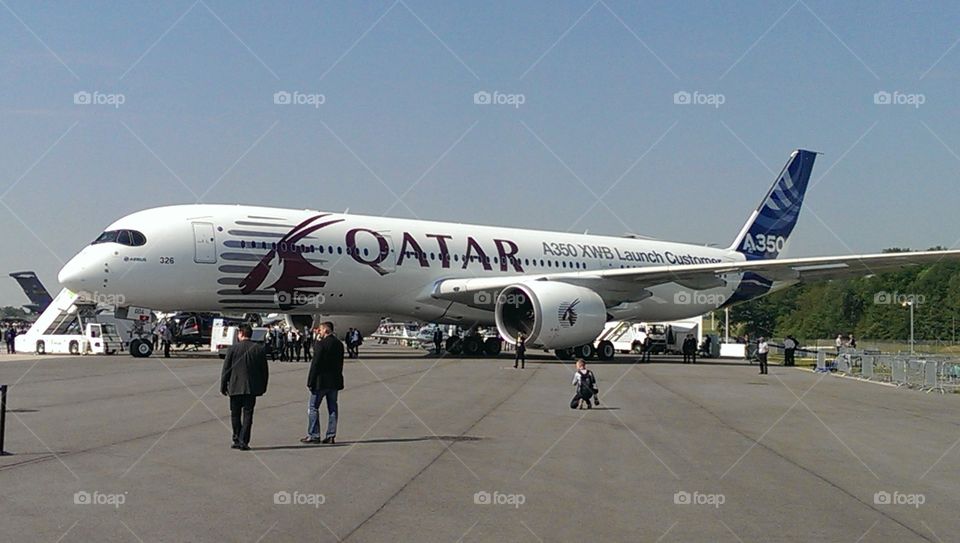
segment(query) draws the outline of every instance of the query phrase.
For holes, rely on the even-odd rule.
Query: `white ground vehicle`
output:
[[[210,351],[218,353],[221,358],[225,357],[227,349],[237,341],[238,326],[234,325],[225,325],[222,318],[218,318],[213,321],[211,336]],[[252,327],[252,336],[250,340],[263,343],[268,331],[267,327]]]
[[[27,332],[15,338],[15,347],[18,352],[34,352],[38,354],[114,354],[123,350],[123,341],[113,323],[97,322],[97,305],[80,298],[77,293],[64,289],[38,318]]]
[[[81,333],[71,334],[44,334],[37,337],[35,341],[35,353],[40,354],[114,354],[122,350],[122,341],[114,325],[105,323],[87,323]]]
[[[640,353],[644,339],[649,333],[652,342],[651,349],[652,354],[671,353],[677,354],[682,352],[682,342],[689,332],[697,338],[698,346],[701,340],[702,316],[693,319],[676,321],[652,323],[621,321],[613,321],[606,323],[605,327],[594,343],[598,358],[604,359],[601,350],[606,343],[608,349],[612,348],[616,353]]]

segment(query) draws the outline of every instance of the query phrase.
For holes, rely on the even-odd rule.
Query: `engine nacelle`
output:
[[[495,312],[496,325],[501,337],[509,343],[515,343],[519,333],[525,333],[527,346],[554,349],[575,347],[593,342],[603,329],[607,316],[605,305],[601,297],[590,289],[560,282],[532,281],[508,286],[501,291],[496,301]]]

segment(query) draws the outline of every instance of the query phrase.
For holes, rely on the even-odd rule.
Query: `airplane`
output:
[[[13,272],[8,275],[16,280],[30,301],[32,302],[23,306],[30,313],[38,315],[47,309],[52,301],[52,298],[34,271],[24,271],[22,272]]]
[[[529,347],[551,350],[559,357],[614,358],[611,342],[593,343],[608,320],[630,320],[656,322],[679,320],[769,294],[799,282],[865,275],[960,258],[960,250],[948,251],[782,258],[798,220],[817,152],[799,149],[791,153],[785,166],[727,249],[641,238],[592,235],[242,205],[195,204],[146,209],[118,219],[63,267],[57,279],[67,289],[115,296],[119,304],[169,311],[286,313],[333,320],[339,329],[358,328],[366,335],[376,329],[381,317],[474,327],[495,325],[503,341],[513,344],[522,332]],[[499,353],[501,340],[468,333],[457,347],[466,355]],[[149,356],[149,346],[137,345],[130,350],[137,356]]]

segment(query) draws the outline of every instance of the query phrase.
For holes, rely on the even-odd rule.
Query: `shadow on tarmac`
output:
[[[380,438],[350,441],[339,441],[332,445],[314,444],[286,445],[263,447],[250,447],[254,451],[283,450],[290,450],[341,447],[362,444],[395,443],[401,443],[431,441],[445,441],[454,442],[477,441],[483,440],[484,438],[472,436],[420,436],[422,437],[402,438]]]

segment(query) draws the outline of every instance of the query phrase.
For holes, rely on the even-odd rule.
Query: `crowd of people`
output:
[[[279,324],[268,326],[264,341],[269,355],[273,361],[279,360],[283,362],[297,362],[310,360],[314,342],[317,338],[316,332],[308,327],[299,330],[293,327]]]

